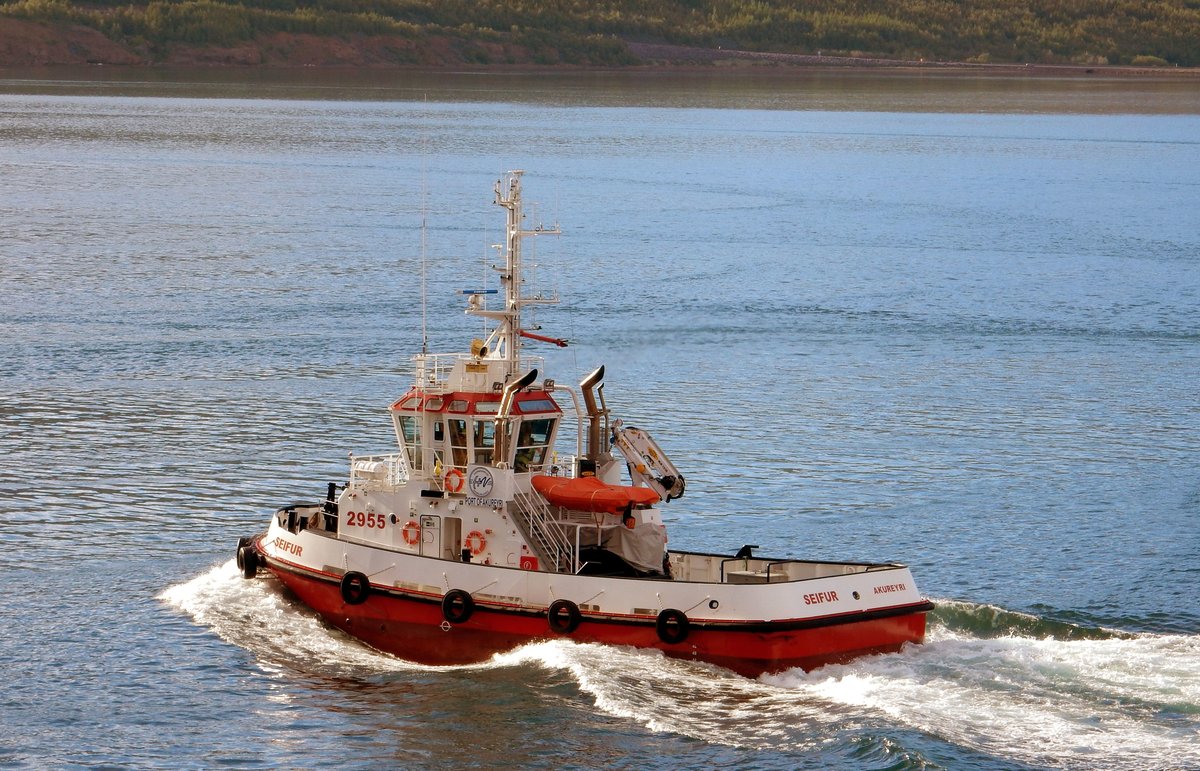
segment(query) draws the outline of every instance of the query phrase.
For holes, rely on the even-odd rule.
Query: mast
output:
[[[464,290],[469,295],[467,314],[493,319],[497,325],[485,343],[488,352],[485,358],[507,362],[507,375],[516,376],[520,370],[521,330],[522,326],[521,311],[526,306],[558,303],[558,297],[540,294],[523,295],[524,287],[521,242],[526,238],[541,235],[559,235],[561,231],[557,224],[548,228],[539,224],[532,230],[524,229],[521,194],[521,170],[513,170],[506,173],[495,185],[495,204],[506,209],[506,243],[495,247],[502,250],[504,266],[492,266],[499,274],[504,306],[501,310],[491,310],[481,307],[481,291]]]

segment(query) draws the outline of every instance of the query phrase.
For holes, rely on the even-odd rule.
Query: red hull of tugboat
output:
[[[416,663],[428,665],[462,665],[482,662],[493,656],[539,640],[569,637],[572,641],[657,649],[671,657],[712,663],[751,678],[795,668],[810,670],[832,663],[842,663],[865,655],[898,652],[905,643],[922,643],[925,634],[927,613],[933,606],[928,602],[855,618],[841,617],[793,622],[711,626],[693,620],[685,640],[669,644],[659,639],[654,619],[616,621],[584,618],[575,631],[560,635],[550,630],[546,615],[477,606],[468,620],[452,625],[444,618],[439,598],[418,599],[372,590],[364,603],[346,604],[336,577],[315,576],[272,564],[267,568],[302,601],[331,624],[376,649]]]

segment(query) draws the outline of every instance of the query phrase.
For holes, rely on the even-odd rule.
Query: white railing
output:
[[[414,383],[418,389],[438,386],[446,381],[453,366],[457,361],[469,359],[469,354],[461,353],[450,353],[448,354],[418,354],[412,358],[415,368]]]
[[[562,455],[552,452],[549,461],[543,464],[541,471],[545,475],[564,478],[574,478],[577,465],[577,455]]]
[[[486,359],[479,360],[464,352],[454,352],[456,353],[418,354],[412,357],[414,364],[414,384],[417,389],[424,390],[440,388],[447,382],[450,373],[456,363],[462,361],[490,361]],[[519,362],[519,371],[527,372],[535,367],[544,372],[544,358],[539,356],[521,356]]]
[[[578,556],[577,546],[573,549],[570,540],[553,518],[545,500],[533,489],[526,493],[519,490],[514,490],[514,501],[530,538],[537,544],[556,569],[574,573]]]
[[[395,487],[405,484],[409,478],[409,472],[406,455],[402,452],[359,456],[350,454],[350,484],[354,486],[372,483]]]

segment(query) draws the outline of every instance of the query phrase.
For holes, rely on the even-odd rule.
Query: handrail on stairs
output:
[[[540,555],[559,571],[574,572],[577,560],[577,553],[561,527],[551,520],[549,507],[541,495],[532,490],[529,492],[515,491],[513,497],[518,511],[521,515],[519,521],[523,526],[534,545],[544,553]]]

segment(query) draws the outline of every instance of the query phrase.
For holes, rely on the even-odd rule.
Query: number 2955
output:
[[[372,512],[361,512],[349,511],[346,515],[346,525],[354,527],[376,528],[381,529],[385,528],[387,523],[385,515]]]

